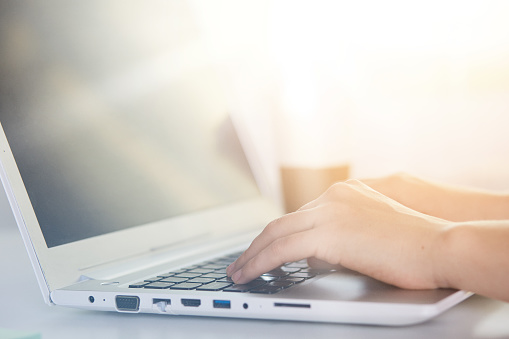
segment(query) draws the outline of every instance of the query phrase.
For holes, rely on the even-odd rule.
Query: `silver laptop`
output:
[[[146,1],[135,4],[108,1],[73,3],[58,1],[26,3],[14,1],[0,3],[0,20],[2,31],[0,46],[0,140],[1,178],[46,303],[93,310],[170,315],[188,315],[393,325],[413,324],[432,318],[468,297],[469,292],[450,290],[412,291],[399,289],[348,270],[319,271],[308,268],[305,261],[289,263],[264,275],[247,285],[235,285],[226,277],[225,269],[269,221],[284,213],[267,191],[267,177],[259,163],[262,156],[255,147],[248,147],[247,159],[241,146],[255,142],[242,122],[231,118],[221,83],[193,24],[193,11],[182,1],[155,5]]]

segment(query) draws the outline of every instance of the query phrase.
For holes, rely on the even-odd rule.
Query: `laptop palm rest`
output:
[[[279,296],[283,297],[316,300],[355,301],[384,303],[421,304],[433,304],[456,292],[456,290],[448,289],[424,290],[408,290],[399,288],[379,281],[347,269],[342,269],[335,272],[315,279],[282,292]]]

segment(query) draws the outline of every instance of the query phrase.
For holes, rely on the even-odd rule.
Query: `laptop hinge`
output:
[[[84,275],[80,275],[80,277],[79,277],[77,282],[81,282],[91,280],[96,280],[92,278]]]

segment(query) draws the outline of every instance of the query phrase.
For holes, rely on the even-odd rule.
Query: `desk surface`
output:
[[[20,236],[6,203],[3,189],[0,193],[0,263],[2,299],[0,314],[0,328],[35,332],[41,333],[43,338],[178,338],[237,338],[245,334],[252,338],[337,338],[509,338],[509,304],[477,296],[472,297],[436,318],[426,323],[407,327],[386,327],[289,322],[281,321],[250,320],[138,314],[122,314],[111,312],[93,312],[46,305],[43,301],[27,255]]]

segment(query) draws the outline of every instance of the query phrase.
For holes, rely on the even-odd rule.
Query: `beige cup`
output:
[[[305,204],[317,198],[333,184],[340,181],[343,181],[349,178],[350,169],[349,165],[318,168],[295,167],[281,166],[281,176],[286,212],[293,212]]]

